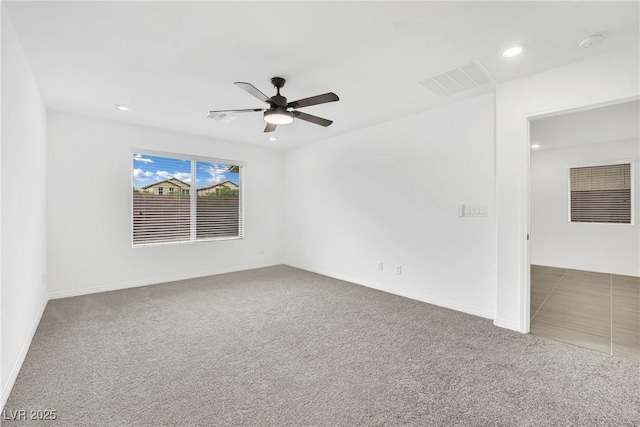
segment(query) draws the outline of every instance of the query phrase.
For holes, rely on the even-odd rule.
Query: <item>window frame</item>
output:
[[[245,235],[245,207],[244,192],[245,178],[244,173],[246,166],[246,162],[242,161],[188,154],[161,151],[143,148],[132,148],[129,157],[130,165],[130,173],[129,190],[134,178],[133,156],[136,154],[156,156],[202,162],[215,163],[238,167],[239,181],[238,195],[239,201],[239,225],[238,236],[215,237],[205,238],[194,238],[195,223],[194,223],[197,213],[194,209],[197,209],[197,199],[198,193],[196,187],[190,187],[187,194],[191,200],[191,224],[192,232],[189,240],[171,241],[164,242],[134,243],[134,223],[133,218],[134,192],[130,190],[130,204],[129,209],[130,231],[130,243],[132,248],[136,248],[169,245],[177,245],[192,244],[238,240],[244,239]],[[192,162],[192,174],[195,170],[195,164]],[[181,191],[176,194],[180,195]]]
[[[567,220],[569,224],[595,225],[602,226],[631,226],[635,225],[636,218],[635,211],[636,198],[635,195],[635,164],[637,160],[626,158],[628,159],[598,161],[576,164],[572,165],[567,168]],[[630,223],[610,222],[601,222],[571,221],[571,169],[580,168],[619,165],[625,164],[630,164]]]

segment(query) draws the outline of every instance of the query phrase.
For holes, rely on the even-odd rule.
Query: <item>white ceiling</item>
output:
[[[3,2],[50,109],[163,128],[221,139],[278,148],[288,148],[342,134],[380,122],[423,111],[443,103],[491,90],[491,86],[442,99],[423,87],[419,82],[471,60],[479,60],[499,83],[639,42],[639,2],[212,2]],[[288,79],[282,94],[292,100],[332,91],[341,96],[339,102],[305,108],[305,112],[335,120],[332,126],[326,128],[301,121],[279,127],[275,134],[263,134],[264,123],[260,113],[243,114],[228,124],[204,118],[209,110],[261,107],[265,105],[233,85],[233,81],[249,81],[269,96],[275,93],[268,80],[275,75]],[[606,39],[588,50],[577,47],[578,39],[593,33],[603,33]],[[512,59],[501,58],[501,50],[515,42],[524,46],[526,52]],[[113,105],[124,103],[133,109],[127,113],[117,112]],[[274,143],[267,139],[272,135],[279,139]]]
[[[640,102],[636,100],[601,107],[555,115],[530,121],[530,128],[531,143],[540,145],[539,150],[546,150],[635,139],[640,141]]]

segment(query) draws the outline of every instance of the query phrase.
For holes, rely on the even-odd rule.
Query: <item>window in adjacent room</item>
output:
[[[134,153],[132,161],[133,198],[132,207],[132,241],[134,246],[138,245],[241,238],[243,234],[242,217],[242,166],[241,162],[166,154]]]
[[[632,224],[632,170],[630,162],[604,165],[570,168],[569,197],[569,221],[585,223],[609,223]]]

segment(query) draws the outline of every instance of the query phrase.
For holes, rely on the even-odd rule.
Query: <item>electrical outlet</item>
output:
[[[397,275],[401,275],[402,273],[402,266],[400,265],[395,265],[395,272]]]
[[[383,262],[381,261],[379,261],[377,265],[378,269],[378,271],[383,271]]]

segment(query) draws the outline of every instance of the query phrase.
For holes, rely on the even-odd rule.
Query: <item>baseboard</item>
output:
[[[298,268],[337,279],[378,290],[392,294],[454,310],[481,317],[493,320],[495,316],[494,313],[484,310],[435,297],[414,292],[404,290],[384,284],[369,280],[358,278],[343,274],[321,269],[317,269],[306,266],[300,266],[290,265],[293,267]]]
[[[29,349],[33,338],[39,325],[48,301],[46,298],[41,305],[41,307],[34,321],[31,329],[21,349],[18,357],[10,373],[6,382],[3,386],[0,395],[0,410],[3,410],[7,400],[23,364]]]
[[[176,281],[229,273],[267,267],[281,264],[281,262],[269,262],[258,264],[220,268],[216,269],[170,276],[164,276],[135,281],[116,283],[107,285],[83,288],[65,291],[51,292],[48,299],[58,299],[91,294],[118,290],[164,283]]]
[[[503,328],[513,330],[518,332],[522,332],[520,329],[520,325],[516,322],[514,322],[509,320],[496,318],[494,321],[494,325]]]

